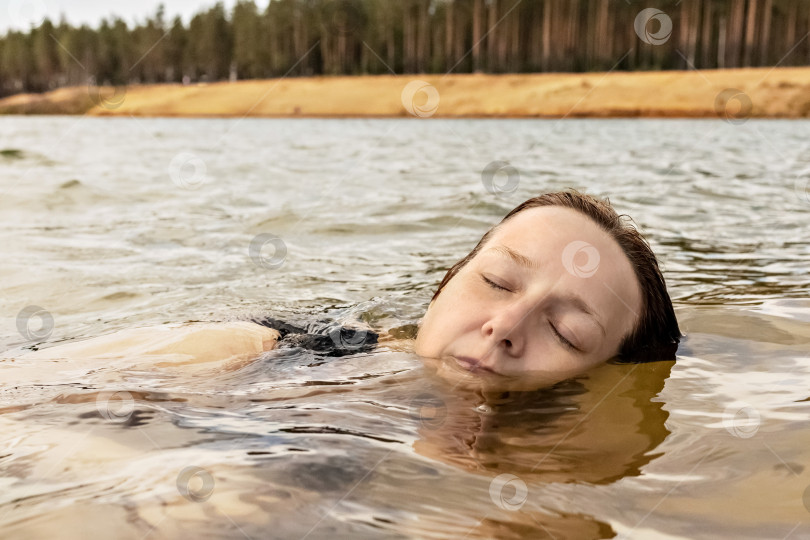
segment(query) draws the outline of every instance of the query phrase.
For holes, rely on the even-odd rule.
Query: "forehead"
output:
[[[590,218],[576,210],[567,207],[549,206],[527,209],[517,214],[498,227],[481,251],[497,257],[488,249],[498,246],[506,246],[537,263],[544,276],[551,272],[558,277],[558,287],[579,295],[598,312],[600,319],[607,324],[616,323],[616,330],[623,334],[632,327],[641,306],[641,292],[635,273],[629,260],[617,242]]]
[[[567,207],[553,206],[545,206],[524,210],[498,226],[492,239],[508,240],[520,243],[527,249],[553,249],[577,240],[586,241],[593,245],[600,244],[613,244],[621,252],[619,245],[590,218],[578,211]]]

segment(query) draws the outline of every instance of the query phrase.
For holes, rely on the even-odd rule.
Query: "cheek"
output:
[[[484,323],[481,319],[484,312],[476,298],[468,292],[456,275],[445,287],[430,305],[421,322],[416,341],[416,353],[422,355],[433,353],[451,343],[461,335],[477,328]]]
[[[604,363],[595,355],[584,358],[570,354],[562,350],[553,342],[540,340],[525,357],[525,370],[546,374],[551,373],[563,375],[569,377],[583,373],[600,364]]]
[[[468,277],[456,276],[442,291],[436,299],[432,315],[435,323],[440,318],[443,325],[448,326],[465,328],[475,323],[475,319],[481,318],[486,311],[486,303],[479,293],[469,281]]]
[[[442,306],[439,300],[441,293],[429,306],[420,323],[416,338],[414,351],[421,356],[433,356],[440,350],[443,345],[440,341],[443,332],[440,326],[443,319],[441,312]]]
[[[433,341],[440,339],[456,326],[458,310],[453,308],[453,302],[450,302],[448,297],[444,296],[444,289],[441,294],[430,305],[422,321],[418,337],[428,337]]]

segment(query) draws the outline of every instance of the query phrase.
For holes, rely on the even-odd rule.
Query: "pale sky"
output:
[[[186,23],[196,13],[214,5],[217,0],[142,0],[0,0],[0,34],[5,34],[8,29],[29,30],[32,23],[38,24],[46,17],[57,23],[62,13],[72,25],[88,24],[93,27],[97,26],[103,18],[108,18],[112,15],[117,15],[126,21],[130,26],[154,14],[159,4],[163,3],[165,7],[165,20],[170,23],[175,15],[180,15]],[[221,0],[227,11],[235,4],[235,0]],[[268,0],[255,0],[261,11],[266,7]]]

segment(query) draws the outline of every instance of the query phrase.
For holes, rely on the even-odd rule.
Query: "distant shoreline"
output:
[[[133,85],[124,88],[100,87],[74,87],[58,89],[44,94],[21,94],[0,99],[0,114],[67,114],[99,116],[173,117],[388,118],[392,117],[433,118],[723,118],[739,122],[747,118],[810,118],[810,67],[790,68],[750,68],[725,70],[518,74],[392,75],[291,78],[196,84]]]

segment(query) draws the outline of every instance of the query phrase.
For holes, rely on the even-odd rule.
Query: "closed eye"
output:
[[[551,322],[549,322],[549,326],[551,327],[552,331],[563,346],[568,349],[573,351],[582,352],[562,335],[557,330]],[[484,282],[490,287],[496,290],[510,291],[508,289],[498,284],[489,279],[482,274],[481,277]]]
[[[557,337],[564,347],[574,351],[580,351],[572,343],[559,333],[552,323],[550,321],[549,324],[553,332]]]
[[[492,281],[482,274],[481,277],[485,283],[489,286],[494,289],[499,290],[509,291],[510,290]]]

